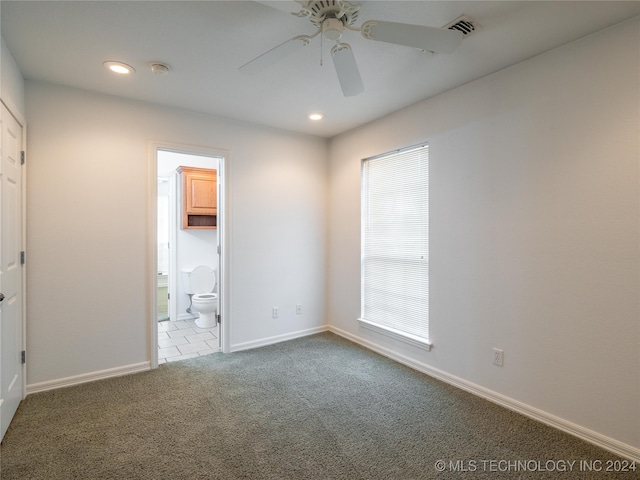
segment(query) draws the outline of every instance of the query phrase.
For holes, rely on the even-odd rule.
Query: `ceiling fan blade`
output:
[[[361,28],[361,32],[364,37],[372,40],[395,44],[412,47],[437,53],[451,53],[459,46],[463,39],[464,34],[457,30],[399,23],[383,21],[366,21]]]
[[[266,52],[238,68],[242,73],[254,74],[259,72],[291,54],[303,46],[309,43],[309,37],[305,35],[301,35],[288,40]]]
[[[354,96],[364,91],[364,87],[356,61],[352,51],[350,45],[343,43],[338,43],[332,48],[331,53],[340,84],[345,97]]]

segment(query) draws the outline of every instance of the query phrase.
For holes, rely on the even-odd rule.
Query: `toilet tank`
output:
[[[182,271],[184,288],[186,293],[191,294],[195,294],[208,293],[212,292],[215,286],[216,282],[215,270],[210,267],[202,265],[204,266],[199,266],[191,270],[186,269]]]

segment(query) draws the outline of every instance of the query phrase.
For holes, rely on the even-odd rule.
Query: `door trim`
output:
[[[220,301],[220,315],[223,320],[220,325],[220,336],[222,353],[229,353],[230,326],[232,314],[230,306],[230,268],[231,264],[230,203],[227,186],[230,182],[229,167],[230,155],[228,150],[212,147],[197,146],[172,142],[149,140],[148,145],[148,179],[147,184],[148,198],[147,202],[148,234],[147,261],[148,265],[147,282],[148,322],[149,328],[147,345],[149,349],[150,369],[158,368],[158,333],[157,310],[157,290],[156,286],[157,272],[157,154],[159,150],[192,155],[210,156],[219,158],[218,174],[220,181],[222,206],[218,205],[218,224],[222,233],[219,237],[219,243],[221,251],[220,260],[220,271],[218,276]]]

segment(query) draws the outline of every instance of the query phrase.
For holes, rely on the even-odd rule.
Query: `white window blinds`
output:
[[[362,249],[361,262],[362,304],[361,321],[379,327],[383,330],[429,344],[428,277],[428,145],[421,145],[364,160],[362,166]]]

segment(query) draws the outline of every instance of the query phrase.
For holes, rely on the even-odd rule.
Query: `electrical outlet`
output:
[[[297,304],[296,307],[296,315],[301,315],[302,313],[302,304]]]
[[[279,307],[275,306],[272,309],[272,318],[274,318],[274,319],[279,317]]]
[[[503,366],[504,356],[504,351],[500,349],[494,348],[493,349],[493,364],[497,365],[498,366]]]

